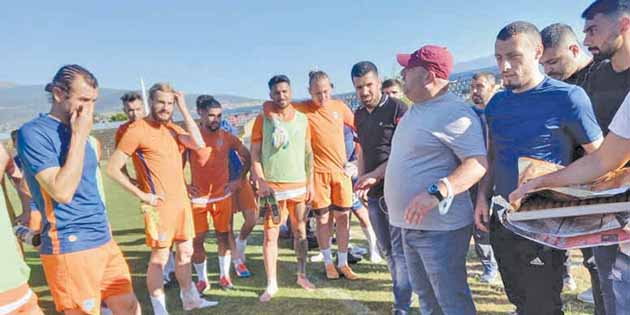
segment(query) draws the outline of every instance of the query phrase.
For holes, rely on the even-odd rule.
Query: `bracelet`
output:
[[[449,181],[446,177],[439,179],[439,182],[445,183],[444,184],[447,190],[447,193],[443,200],[438,204],[438,209],[440,214],[443,215],[447,214],[450,209],[452,202],[454,198],[453,191],[452,187]]]

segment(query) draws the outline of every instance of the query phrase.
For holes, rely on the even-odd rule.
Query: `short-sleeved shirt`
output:
[[[590,143],[601,138],[602,134],[596,119],[589,98],[582,88],[546,77],[539,85],[525,92],[517,93],[508,90],[497,93],[488,104],[486,111],[490,134],[490,151],[494,158],[491,167],[494,173],[495,194],[507,198],[512,191],[517,188],[518,174],[518,158],[523,157],[530,157],[564,165],[571,163],[577,146]]]
[[[165,200],[158,209],[182,209],[190,206],[184,178],[182,156],[184,147],[178,140],[178,136],[186,133],[182,128],[171,122],[164,124],[146,118],[133,122],[129,126],[117,145],[117,149],[130,156],[136,155],[142,164],[141,171],[145,175],[138,178],[140,189],[146,192],[163,196]]]
[[[625,139],[630,139],[630,92],[625,98],[622,104],[617,112],[614,117],[608,129],[616,135]]]
[[[95,248],[103,245],[110,241],[111,233],[104,203],[98,185],[98,159],[96,149],[90,143],[86,143],[83,168],[78,186],[70,202],[65,205],[56,201],[49,194],[36,180],[35,176],[46,169],[58,167],[63,167],[66,161],[71,139],[71,132],[70,127],[46,114],[42,114],[21,127],[18,133],[18,155],[23,164],[23,172],[29,186],[33,199],[42,213],[42,245],[39,253],[46,254],[62,254]]]
[[[409,107],[398,99],[389,97],[384,93],[378,106],[370,113],[364,106],[358,108],[355,113],[355,119],[354,123],[356,128],[357,137],[362,154],[363,165],[365,173],[373,171],[380,165],[388,160],[391,151],[392,139],[398,123]],[[383,196],[383,182],[381,181],[369,190],[368,195],[370,197],[377,198]]]
[[[135,154],[131,156],[133,166],[134,166],[136,180],[139,182],[144,182],[148,181],[144,177],[146,173],[144,170],[143,164],[138,155]],[[117,146],[120,140],[125,133],[133,122],[134,121],[128,121],[117,128],[115,135],[115,145]]]
[[[342,172],[347,161],[344,136],[344,125],[354,126],[354,115],[346,104],[338,100],[331,100],[324,106],[319,106],[310,101],[294,104],[295,108],[307,116],[311,133],[311,144],[313,152],[314,162],[314,170],[317,172]]]
[[[196,197],[210,199],[223,197],[226,194],[224,190],[230,179],[228,167],[231,152],[238,149],[241,144],[240,140],[231,134],[221,129],[212,132],[202,127],[200,130],[206,146],[205,148],[196,150],[190,150],[190,160],[192,180],[192,186],[197,189]]]
[[[619,72],[615,72],[610,61],[606,60],[597,64],[588,77],[585,85],[585,89],[592,103],[596,119],[604,133],[604,135],[608,133],[608,128],[615,114],[621,105],[625,97],[630,91],[630,69]]]
[[[393,137],[391,153],[387,166],[385,178],[385,198],[389,211],[390,225],[407,229],[447,231],[459,229],[473,223],[473,207],[468,191],[456,195],[447,214],[441,215],[437,208],[431,209],[420,224],[407,224],[404,219],[404,213],[414,197],[423,192],[431,185],[448,176],[467,158],[475,156],[485,156],[486,152],[480,120],[469,105],[452,93],[448,92],[431,100],[412,106],[402,118]]]

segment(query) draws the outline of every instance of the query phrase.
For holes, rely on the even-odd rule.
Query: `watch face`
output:
[[[438,188],[437,185],[433,184],[428,188],[429,193],[436,193],[438,192]]]

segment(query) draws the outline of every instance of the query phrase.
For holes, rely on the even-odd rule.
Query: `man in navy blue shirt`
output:
[[[541,36],[536,26],[527,22],[514,22],[504,27],[497,36],[495,44],[495,56],[506,90],[496,94],[485,109],[489,130],[489,176],[480,184],[474,220],[480,229],[486,229],[489,221],[490,237],[508,298],[516,306],[518,315],[548,315],[563,314],[561,294],[563,284],[562,269],[565,253],[544,246],[516,235],[501,225],[497,216],[493,215],[489,220],[487,198],[492,195],[500,195],[507,199],[509,194],[518,186],[518,157],[531,157],[567,166],[572,161],[576,146],[582,146],[588,154],[597,149],[602,142],[602,133],[594,115],[590,100],[582,88],[546,77],[540,70],[538,66],[543,50]],[[494,190],[489,190],[491,181]]]

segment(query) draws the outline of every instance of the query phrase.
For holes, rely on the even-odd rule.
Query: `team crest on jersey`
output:
[[[337,120],[341,117],[339,117],[339,113],[337,112],[333,112],[332,114],[335,120],[336,118]]]
[[[91,312],[95,306],[95,299],[93,298],[85,300],[84,300],[82,304],[84,310],[88,312]]]
[[[223,146],[224,143],[223,139],[218,139],[216,143],[216,145],[220,147]]]

